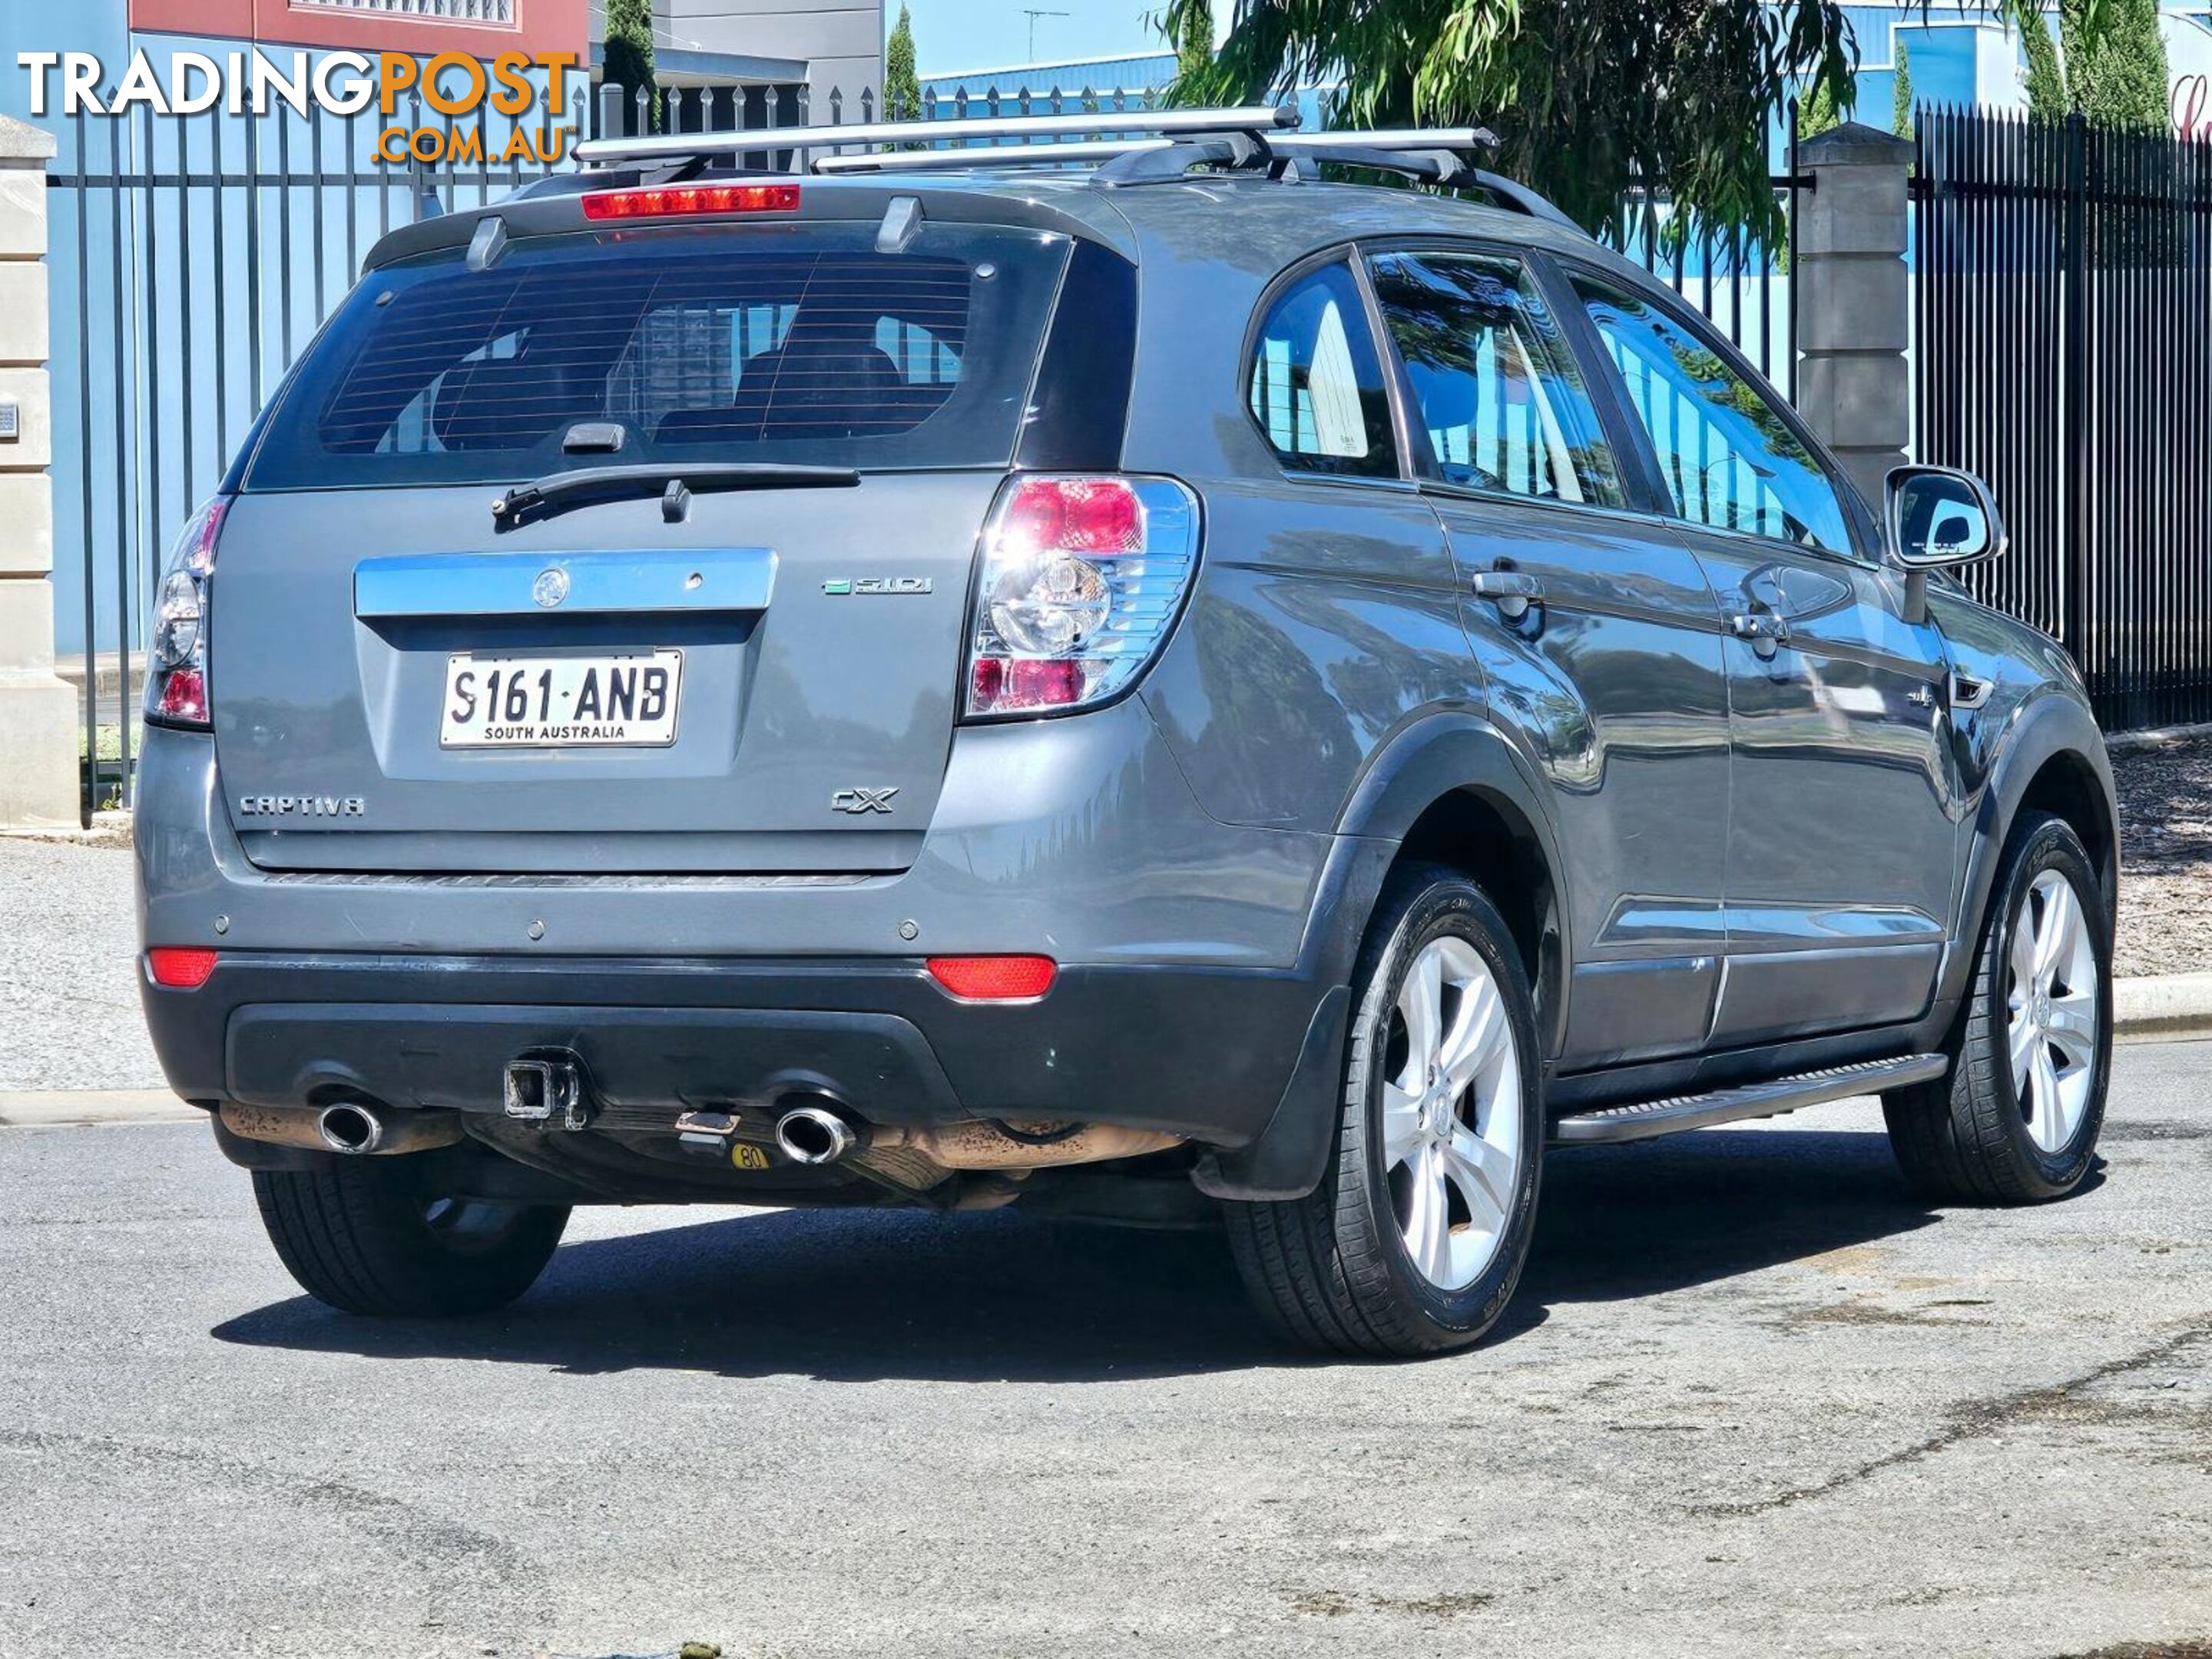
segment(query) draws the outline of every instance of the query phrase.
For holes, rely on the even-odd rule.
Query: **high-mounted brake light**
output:
[[[149,655],[144,706],[148,718],[162,723],[194,728],[207,728],[210,721],[206,662],[210,583],[222,529],[231,503],[228,497],[216,496],[203,506],[187,524],[171,553],[158,592],[149,638]]]
[[[214,950],[174,947],[152,947],[147,952],[149,969],[156,984],[167,988],[197,989],[206,982],[217,965],[217,954]]]
[[[673,186],[585,193],[580,199],[586,221],[604,222],[748,213],[797,211],[800,205],[800,186],[794,183]]]
[[[1158,652],[1178,614],[1196,565],[1200,536],[1198,503],[1183,485],[1165,478],[1030,475],[1009,481],[987,527],[980,566],[967,682],[966,713],[972,718],[1057,714],[1097,705],[1126,690]]]
[[[1043,996],[1050,988],[1056,975],[1056,965],[1051,958],[1034,956],[984,956],[927,958],[928,972],[945,989],[961,1000],[974,1001],[1003,1001],[1030,1000]]]

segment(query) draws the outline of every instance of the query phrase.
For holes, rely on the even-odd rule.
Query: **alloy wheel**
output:
[[[2100,988],[2095,950],[2087,915],[2069,879],[2057,869],[2038,873],[2013,925],[2008,956],[2007,1046],[2015,1099],[2034,1144],[2045,1152],[2056,1154],[2069,1144],[2083,1118],[2095,1079],[2100,1030]]]
[[[1511,1214],[1522,1159],[1521,1060],[1504,999],[1486,961],[1472,943],[1448,935],[1425,943],[1406,974],[1391,1014],[1382,1082],[1382,1127],[1386,1182],[1407,1255],[1418,1273],[1441,1290],[1457,1291],[1474,1282],[1495,1260]]]

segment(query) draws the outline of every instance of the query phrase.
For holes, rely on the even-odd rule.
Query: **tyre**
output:
[[[2112,1040],[2111,927],[2100,884],[2079,838],[2064,821],[2037,813],[2015,826],[1987,915],[1968,995],[1950,1045],[1952,1066],[1947,1079],[1885,1096],[1884,1114],[1896,1158],[1917,1193],[1937,1202],[2022,1204],[2056,1200],[2074,1189],[2090,1169],[2104,1112]]]
[[[1502,1314],[1522,1272],[1536,1213],[1543,1139],[1540,1073],[1528,980],[1505,923],[1480,888],[1455,872],[1425,865],[1397,872],[1387,885],[1358,964],[1338,1139],[1320,1186],[1301,1200],[1224,1203],[1230,1239],[1241,1272],[1261,1309],[1284,1334],[1304,1346],[1351,1354],[1413,1356],[1462,1347],[1481,1339]]]
[[[514,1301],[535,1282],[556,1247],[570,1212],[566,1206],[524,1206],[448,1197],[426,1190],[409,1157],[349,1160],[317,1173],[255,1171],[252,1182],[264,1227],[285,1267],[301,1286],[317,1299],[348,1313],[399,1316],[453,1316],[489,1311]]]

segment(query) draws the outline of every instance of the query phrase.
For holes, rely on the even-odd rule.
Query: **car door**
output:
[[[1583,272],[1574,277],[1592,331],[1625,404],[1644,430],[1682,541],[1703,563],[1723,610],[1732,755],[1726,878],[1727,969],[1711,1038],[1716,1048],[1906,1021],[1927,1008],[1947,938],[1959,792],[1946,738],[1945,651],[1935,626],[1905,621],[1903,580],[1883,566],[1864,512],[1828,470],[1793,416],[1690,313]]]
[[[1417,244],[1369,250],[1369,276],[1395,351],[1407,432],[1422,489],[1443,523],[1463,584],[1462,613],[1494,712],[1547,782],[1555,829],[1570,864],[1564,878],[1573,959],[1563,1067],[1571,1070],[1696,1051],[1705,1041],[1721,971],[1728,766],[1727,700],[1717,603],[1698,561],[1660,517],[1642,510],[1538,276],[1522,257],[1474,244]]]

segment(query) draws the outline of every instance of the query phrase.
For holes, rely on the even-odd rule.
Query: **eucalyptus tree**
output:
[[[1236,0],[1233,27],[1218,52],[1177,80],[1178,100],[1213,101],[1267,97],[1302,85],[1328,87],[1328,116],[1335,125],[1483,125],[1499,137],[1498,168],[1538,188],[1594,230],[1618,226],[1618,204],[1637,179],[1665,178],[1676,201],[1705,220],[1773,235],[1780,224],[1770,179],[1769,131],[1793,97],[1824,97],[1832,108],[1850,108],[1858,52],[1846,8],[1834,0]],[[1170,39],[1182,40],[1189,15],[1208,0],[1170,0],[1162,20]],[[2114,0],[2073,0],[2093,33]],[[1988,0],[1990,13],[2020,20],[2033,0]]]

